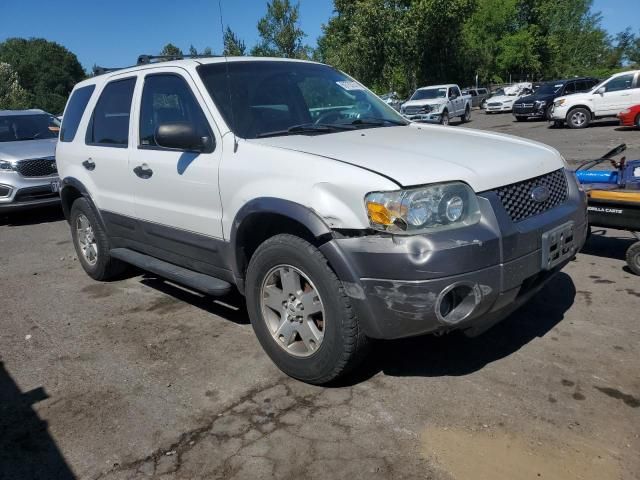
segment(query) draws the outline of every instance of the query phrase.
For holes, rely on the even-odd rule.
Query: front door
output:
[[[633,101],[632,96],[632,89],[634,78],[634,73],[621,75],[612,79],[603,85],[605,92],[603,93],[594,92],[594,102],[596,107],[595,111],[597,116],[613,116],[632,105]]]
[[[216,251],[217,240],[222,239],[222,211],[218,185],[218,170],[221,159],[222,147],[219,134],[209,113],[200,106],[204,105],[201,94],[185,70],[173,67],[154,71],[145,75],[135,114],[135,136],[136,146],[132,151],[129,163],[130,174],[135,182],[135,215],[143,227],[147,240],[156,247],[173,254],[184,255],[198,261],[202,260],[208,263],[217,263],[211,256]],[[157,144],[155,134],[161,124],[192,124],[200,137],[209,137],[210,151],[196,152],[165,148]],[[194,258],[206,254],[209,258]]]

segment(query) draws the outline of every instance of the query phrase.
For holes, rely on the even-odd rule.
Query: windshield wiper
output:
[[[307,124],[294,125],[285,130],[266,132],[260,133],[256,135],[256,138],[261,138],[277,136],[282,136],[303,133],[330,133],[338,131],[352,130],[356,127],[346,124],[321,124],[309,123]]]
[[[366,126],[381,126],[385,125],[404,126],[408,125],[408,122],[404,122],[399,120],[394,120],[382,118],[369,117],[365,118],[360,118],[352,121],[349,125],[359,126],[357,125]]]

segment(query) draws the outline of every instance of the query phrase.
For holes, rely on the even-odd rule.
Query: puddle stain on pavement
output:
[[[604,449],[577,439],[562,445],[551,443],[542,443],[501,431],[470,431],[454,428],[445,429],[440,427],[428,429],[421,435],[423,454],[437,466],[456,480],[512,480],[516,479],[591,480],[610,480],[622,478],[617,459]]]

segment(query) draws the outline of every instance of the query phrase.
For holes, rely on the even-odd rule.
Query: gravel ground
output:
[[[367,479],[408,478],[473,480],[554,479],[638,479],[640,470],[640,323],[640,282],[625,267],[623,255],[632,238],[625,232],[596,232],[586,247],[533,301],[484,335],[471,340],[458,334],[378,343],[365,368],[345,386],[338,388],[311,387],[287,378],[271,364],[254,337],[240,298],[209,299],[142,273],[113,283],[96,283],[86,276],[75,258],[67,225],[56,208],[0,220],[0,479],[51,478],[113,479],[140,478],[324,478]],[[510,115],[486,115],[476,111],[469,126],[518,135],[552,144],[570,160],[589,159],[624,141],[629,145],[629,158],[640,158],[640,132],[619,129],[607,123],[581,131],[548,129],[546,123],[515,123]]]

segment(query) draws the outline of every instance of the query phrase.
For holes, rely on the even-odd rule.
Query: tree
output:
[[[68,96],[75,84],[85,78],[86,74],[75,55],[59,44],[42,39],[34,38],[30,39],[16,38],[10,38],[0,44],[0,61],[10,64],[17,74],[20,84],[28,93],[31,107],[36,107],[55,113],[61,112],[64,108]]]
[[[29,94],[20,84],[18,75],[9,63],[0,63],[0,110],[6,109],[9,110],[16,110],[29,108],[30,104]]]
[[[160,53],[161,56],[178,57],[182,56],[183,54],[182,50],[180,49],[176,46],[171,43],[167,43],[163,48]]]
[[[306,35],[299,26],[299,3],[292,5],[289,0],[274,0],[267,4],[267,14],[260,19],[257,26],[260,38],[260,42],[252,50],[252,55],[261,56],[271,56],[291,58],[309,58],[310,48],[303,45],[303,40]]]
[[[224,48],[223,55],[228,56],[244,56],[246,51],[246,43],[242,40],[227,26],[223,37]]]

